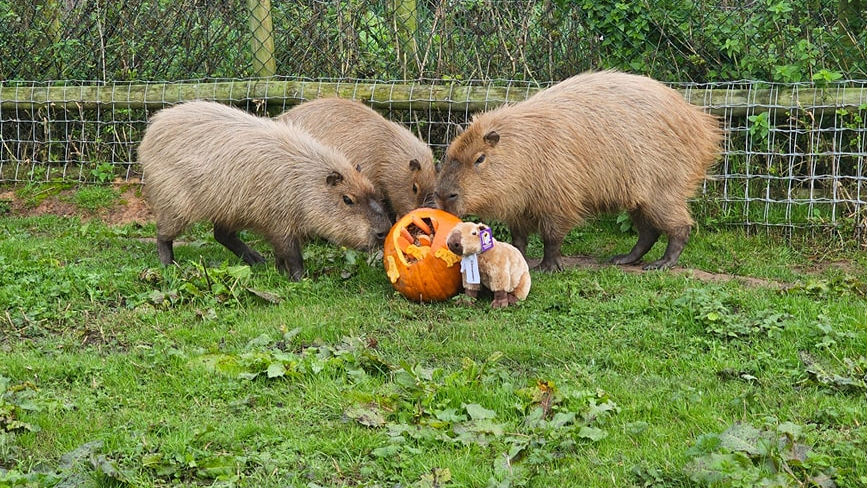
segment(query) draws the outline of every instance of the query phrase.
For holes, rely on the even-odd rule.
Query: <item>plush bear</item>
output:
[[[491,305],[495,308],[506,307],[526,298],[530,290],[531,282],[528,265],[520,251],[510,244],[494,240],[490,227],[481,223],[463,222],[458,224],[452,229],[447,238],[447,246],[454,253],[462,257],[461,267],[465,293],[472,298],[476,298],[481,287],[486,287],[495,294]]]

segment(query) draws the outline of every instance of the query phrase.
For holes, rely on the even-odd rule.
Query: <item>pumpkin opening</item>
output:
[[[411,265],[424,259],[429,254],[438,223],[430,218],[423,217],[413,219],[412,223],[401,229],[397,237],[397,249],[402,253],[401,257],[405,264]]]

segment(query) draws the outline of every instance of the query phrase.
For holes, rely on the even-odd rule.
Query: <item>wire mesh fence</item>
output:
[[[628,2],[584,0],[317,0],[282,1],[260,0],[126,0],[119,2],[91,0],[0,1],[0,80],[92,80],[113,81],[239,78],[267,75],[394,79],[558,80],[588,69],[613,68],[637,72],[665,81],[705,82],[756,79],[786,82],[808,81],[824,71],[850,78],[867,78],[866,0],[640,0]]]
[[[362,100],[409,127],[441,155],[458,125],[467,123],[474,112],[517,101],[554,82],[585,70],[615,68],[652,76],[678,88],[690,101],[719,115],[728,134],[721,160],[707,180],[696,212],[708,222],[865,229],[867,81],[867,62],[866,1],[797,0],[616,2],[548,0],[307,0],[298,2],[181,0],[128,0],[120,3],[88,0],[0,1],[0,183],[140,181],[135,152],[150,114],[161,107],[197,97],[236,104],[262,116],[274,115],[300,101],[333,95]]]

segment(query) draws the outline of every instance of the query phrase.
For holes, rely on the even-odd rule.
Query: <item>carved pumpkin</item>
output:
[[[462,276],[460,270],[460,257],[449,250],[446,244],[447,237],[452,228],[462,221],[457,217],[440,209],[418,208],[400,218],[391,229],[384,243],[384,266],[393,288],[410,300],[421,302],[430,302],[446,300],[458,294],[462,287]]]

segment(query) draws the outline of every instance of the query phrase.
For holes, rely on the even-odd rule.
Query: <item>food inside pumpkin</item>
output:
[[[411,216],[412,221],[408,226],[400,229],[400,233],[397,237],[397,248],[403,253],[403,257],[407,264],[412,264],[417,261],[421,261],[429,254],[434,235],[438,228],[438,222],[429,218],[420,217],[416,215]]]

